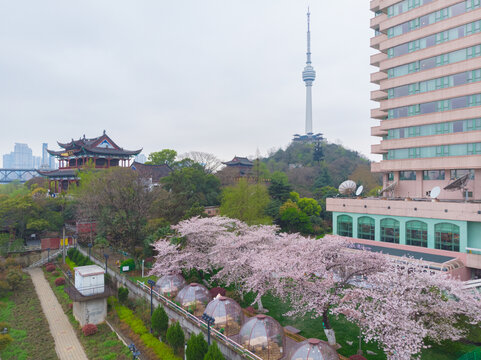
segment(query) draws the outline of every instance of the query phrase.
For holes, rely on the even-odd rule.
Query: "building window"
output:
[[[399,243],[400,229],[399,221],[398,221],[394,219],[386,218],[387,219],[382,219],[380,223],[381,237],[380,241],[384,242],[395,243]]]
[[[416,172],[414,171],[400,171],[400,180],[416,180]]]
[[[338,235],[343,236],[352,237],[352,217],[347,215],[341,215],[337,217],[337,231]]]
[[[389,172],[388,175],[388,181],[394,181],[394,174],[393,172]]]
[[[369,217],[360,217],[358,220],[358,238],[362,239],[373,240],[375,239],[375,220]]]
[[[423,171],[423,180],[445,180],[445,171],[443,170],[431,170],[427,171]]]
[[[419,221],[410,221],[406,223],[406,244],[414,246],[427,247],[427,224],[423,222]]]
[[[435,225],[435,248],[443,250],[455,251],[459,252],[460,247],[459,246],[460,234],[459,226],[453,224],[447,223],[441,223]]]
[[[475,174],[474,170],[468,170],[454,169],[456,170],[451,170],[450,179],[453,180],[460,178],[464,176],[469,173],[470,174],[469,179],[473,180],[475,178]]]

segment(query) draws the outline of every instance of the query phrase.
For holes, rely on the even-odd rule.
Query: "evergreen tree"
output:
[[[166,336],[167,343],[173,348],[176,354],[180,354],[182,349],[184,345],[185,337],[184,333],[178,322],[177,322],[168,328]]]
[[[168,318],[167,314],[163,308],[159,305],[154,311],[152,315],[152,328],[155,332],[156,333],[165,336],[165,334],[168,328]]]
[[[218,347],[217,343],[215,342],[213,342],[210,346],[208,351],[204,358],[204,360],[225,360],[225,358]]]
[[[203,360],[208,351],[208,345],[204,338],[203,334],[201,333],[195,335],[195,334],[191,336],[187,343],[186,356],[186,360]]]
[[[292,187],[289,183],[288,177],[284,172],[277,171],[272,174],[270,184],[268,190],[269,194],[273,200],[279,200],[284,203],[289,197],[289,193],[292,191]]]

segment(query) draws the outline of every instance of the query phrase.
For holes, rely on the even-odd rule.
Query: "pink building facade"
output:
[[[378,137],[380,141],[372,146],[371,153],[382,155],[382,160],[372,164],[371,170],[383,175],[383,189],[390,188],[378,199],[327,199],[327,209],[333,212],[333,227],[335,232],[384,246],[389,243],[399,247],[409,246],[433,253],[440,250],[449,251],[468,268],[462,276],[481,277],[481,234],[481,0],[371,0],[370,5],[373,16],[370,27],[376,32],[370,43],[378,52],[371,56],[371,64],[379,69],[371,75],[371,82],[380,87],[371,93],[371,99],[380,105],[371,111],[371,117],[378,123],[371,128],[371,135]],[[468,177],[466,184],[453,191],[443,189],[462,176]],[[441,192],[435,201],[431,201],[430,194],[434,187],[441,187]]]

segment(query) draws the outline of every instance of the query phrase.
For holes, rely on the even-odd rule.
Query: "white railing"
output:
[[[464,289],[473,289],[480,288],[481,290],[481,279],[474,279],[476,280],[472,280],[466,281],[464,283]]]
[[[234,351],[248,359],[257,360],[263,360],[259,357],[243,347],[243,346],[234,341],[217,330],[211,326],[211,335],[218,340],[219,340]],[[156,291],[152,289],[152,294],[159,300],[171,309],[177,312],[201,328],[207,329],[207,323],[198,318],[181,307],[169,299],[165,297]],[[143,290],[150,294],[151,288],[147,285],[141,281],[137,280],[137,285]]]

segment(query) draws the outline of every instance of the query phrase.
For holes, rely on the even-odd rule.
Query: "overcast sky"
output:
[[[118,145],[128,149],[144,148],[144,154],[170,147],[181,153],[194,150],[213,153],[223,160],[229,160],[235,155],[256,155],[257,148],[264,157],[270,149],[288,146],[294,133],[304,133],[305,111],[305,87],[300,75],[305,65],[306,39],[306,8],[311,7],[312,59],[317,76],[313,89],[313,132],[322,132],[330,142],[341,143],[370,157],[370,143],[380,142],[370,136],[370,127],[377,123],[370,118],[370,108],[377,106],[369,100],[371,85],[368,78],[374,70],[369,64],[369,40],[374,34],[369,28],[369,1],[351,0],[338,1],[302,0],[129,0],[38,1],[0,0],[0,155],[12,151],[15,142],[28,143],[36,155],[41,155],[41,143],[48,142],[50,148],[57,149],[56,141],[65,142],[82,136],[95,137],[105,130]]]

